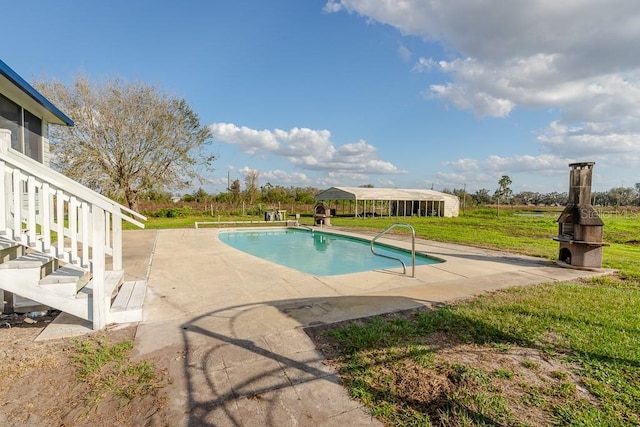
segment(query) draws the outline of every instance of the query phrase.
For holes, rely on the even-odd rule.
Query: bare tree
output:
[[[259,172],[256,170],[249,170],[246,174],[244,179],[245,185],[245,190],[246,198],[249,204],[253,204],[256,200],[258,195],[258,186]]]
[[[86,76],[79,76],[69,87],[57,81],[43,81],[36,83],[36,87],[48,98],[75,121],[75,127],[50,127],[50,139],[53,151],[52,165],[68,176],[99,192],[114,198],[124,198],[131,209],[137,209],[138,194],[143,191],[186,188],[199,176],[200,168],[209,166],[216,156],[204,153],[204,148],[211,139],[210,129],[200,125],[199,119],[184,100],[162,92],[153,86],[143,83],[127,83],[119,79],[109,79],[99,83],[91,83]]]

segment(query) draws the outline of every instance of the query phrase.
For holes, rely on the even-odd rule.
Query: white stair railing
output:
[[[119,204],[51,169],[11,149],[11,132],[0,128],[0,191],[0,232],[25,245],[88,270],[92,273],[93,291],[93,329],[104,329],[110,300],[103,298],[106,257],[111,256],[113,270],[122,270],[122,219],[140,227],[145,226],[136,219],[147,220],[144,216]],[[52,233],[58,238],[56,244],[52,245]]]

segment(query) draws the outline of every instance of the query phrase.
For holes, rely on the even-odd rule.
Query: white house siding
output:
[[[51,162],[51,158],[50,145],[47,135],[48,135],[48,124],[43,118],[42,123],[43,128],[42,135],[42,162],[45,166],[50,167]]]

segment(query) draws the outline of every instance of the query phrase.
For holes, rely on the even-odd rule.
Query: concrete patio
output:
[[[304,331],[305,327],[420,307],[428,307],[509,287],[568,280],[608,273],[562,268],[547,260],[424,240],[416,240],[416,250],[443,259],[445,263],[416,267],[416,278],[401,275],[402,269],[335,276],[314,276],[274,264],[236,250],[219,241],[217,229],[129,230],[124,235],[125,280],[149,278],[142,320],[137,329],[134,351],[138,358],[154,357],[160,366],[166,367],[172,379],[169,392],[170,424],[177,426],[363,426],[382,425],[342,389],[339,378]],[[76,324],[64,315],[59,321],[45,330],[44,338],[79,332]],[[411,242],[394,240],[396,245],[409,247]]]

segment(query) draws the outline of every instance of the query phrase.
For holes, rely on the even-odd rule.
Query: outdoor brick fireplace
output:
[[[591,204],[592,171],[595,162],[570,163],[570,183],[568,203],[558,219],[558,236],[553,239],[559,242],[559,260],[567,264],[578,267],[600,268],[602,264],[602,247],[608,245],[603,240],[603,222]]]
[[[330,219],[332,214],[332,210],[323,202],[320,202],[315,205],[314,210],[314,225],[321,225],[330,226],[331,224]]]

